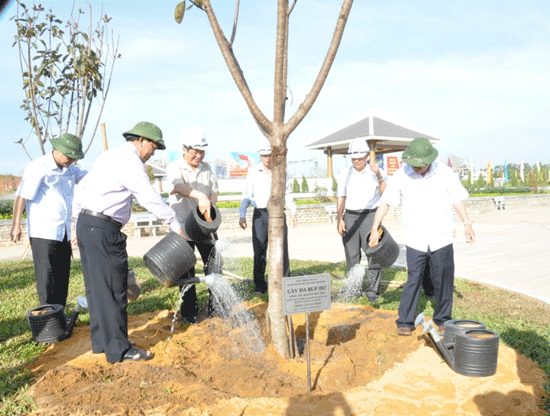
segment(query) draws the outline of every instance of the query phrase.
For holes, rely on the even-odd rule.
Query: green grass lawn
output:
[[[25,370],[26,365],[34,360],[47,346],[35,344],[25,313],[38,306],[32,260],[0,262],[0,415],[26,415],[36,407],[27,392],[34,381],[31,373]],[[455,283],[454,318],[478,320],[485,323],[487,328],[500,334],[501,341],[537,362],[546,373],[550,375],[550,308],[535,300],[513,293],[472,283],[458,278]],[[178,289],[164,287],[149,272],[141,258],[133,257],[128,260],[141,284],[141,295],[137,301],[129,303],[128,313],[132,315],[159,310],[174,310],[178,299]],[[342,285],[346,270],[344,263],[335,263],[292,260],[291,265],[292,275],[333,273],[332,291],[336,293]],[[388,269],[383,271],[382,293],[379,300],[374,306],[379,309],[397,310],[401,294],[399,283],[406,281],[406,272],[402,270]],[[80,260],[73,260],[69,291],[67,312],[72,313],[78,295],[84,295],[84,286]],[[252,259],[240,259],[236,261],[225,261],[224,269],[247,278],[252,278]],[[253,297],[253,283],[248,280],[236,282],[238,289],[247,300]],[[433,315],[432,303],[421,294],[418,312],[423,311],[428,317]],[[205,285],[198,285],[198,291],[200,307],[205,307],[207,296]],[[89,316],[85,308],[79,315],[78,325],[89,324]],[[349,301],[358,304],[369,304],[366,296]],[[550,415],[550,401],[547,395],[545,402],[545,408]],[[550,382],[544,386],[550,394]],[[262,300],[267,301],[267,295],[263,295]],[[197,267],[197,273],[203,272]]]

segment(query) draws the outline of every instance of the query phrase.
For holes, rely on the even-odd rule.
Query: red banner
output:
[[[400,158],[396,156],[387,156],[387,165],[386,163],[387,169],[387,175],[391,175],[400,168]]]

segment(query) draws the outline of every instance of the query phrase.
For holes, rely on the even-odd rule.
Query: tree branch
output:
[[[284,124],[284,112],[286,93],[286,60],[287,56],[286,51],[288,43],[287,41],[288,29],[288,0],[278,0],[276,45],[275,56],[274,98],[274,116],[273,121],[274,125],[277,130],[281,129]]]
[[[308,113],[319,94],[325,82],[333,62],[342,38],[343,32],[354,0],[344,0],[337,22],[333,37],[326,56],[315,82],[304,100],[292,118],[284,125],[284,130],[288,136],[292,132]]]
[[[236,4],[234,20],[233,28],[230,42],[230,46],[232,46],[233,45],[236,33],[238,18],[240,2],[240,0],[236,0]]]
[[[296,4],[297,0],[294,0],[290,8],[289,9],[288,14],[290,17],[290,13],[291,15],[293,9]]]

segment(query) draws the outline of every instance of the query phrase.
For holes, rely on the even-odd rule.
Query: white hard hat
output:
[[[349,148],[348,153],[351,157],[352,158],[362,158],[366,156],[368,154],[369,150],[368,144],[364,138],[355,138],[350,144]]]
[[[181,141],[181,145],[191,149],[207,150],[208,146],[204,133],[200,129],[195,127],[192,127],[187,129],[182,133],[180,141]]]
[[[272,153],[271,146],[268,140],[268,139],[265,138],[259,141],[257,149],[258,149],[258,153],[260,156],[265,155],[269,155]]]

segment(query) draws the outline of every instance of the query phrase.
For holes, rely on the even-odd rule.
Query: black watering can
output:
[[[66,317],[64,313],[64,306],[57,304],[44,304],[27,312],[26,316],[30,325],[33,338],[36,343],[46,343],[50,344],[67,339],[71,336],[81,308],[87,308],[88,306],[86,298],[82,296],[77,296],[77,304],[70,318]]]

